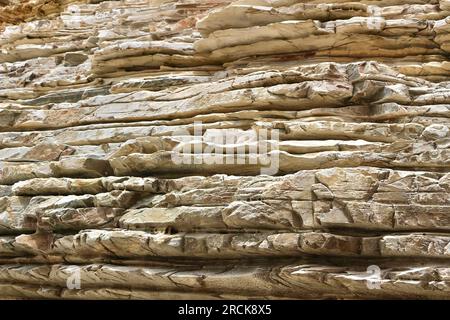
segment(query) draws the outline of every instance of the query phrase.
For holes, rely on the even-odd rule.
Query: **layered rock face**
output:
[[[331,298],[450,298],[450,0],[381,0],[352,2],[344,0],[180,0],[77,1],[73,0],[0,0],[0,298],[126,299]]]

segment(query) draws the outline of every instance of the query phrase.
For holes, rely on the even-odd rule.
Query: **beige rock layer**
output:
[[[450,256],[450,4],[449,0],[405,1],[264,0],[100,1],[0,1],[0,298],[77,299],[204,299],[365,298],[448,299]],[[79,276],[79,289],[68,285],[74,274]]]

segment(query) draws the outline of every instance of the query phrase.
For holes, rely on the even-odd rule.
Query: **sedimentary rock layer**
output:
[[[332,1],[256,0],[110,1],[0,0],[0,298],[87,299],[261,299],[449,298],[450,234],[450,4],[449,0]]]

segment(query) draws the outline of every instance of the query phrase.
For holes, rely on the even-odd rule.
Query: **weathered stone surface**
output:
[[[108,1],[0,0],[0,298],[81,299],[239,299],[324,298],[341,299],[370,298],[449,299],[450,254],[450,2],[446,0],[417,1],[257,0]],[[79,271],[81,289],[69,289],[66,280]],[[370,272],[374,266],[380,268],[376,280]]]
[[[367,289],[365,283],[371,279],[365,274],[363,266],[356,265],[352,268],[338,266],[316,265],[300,260],[295,263],[281,264],[270,264],[266,266],[244,266],[230,264],[222,267],[216,266],[205,267],[196,270],[189,266],[168,268],[163,266],[148,267],[96,264],[83,266],[69,265],[37,266],[26,266],[4,265],[0,270],[1,288],[12,295],[39,297],[46,291],[33,292],[33,287],[38,285],[48,288],[64,288],[66,280],[76,270],[80,271],[82,281],[86,285],[85,289],[75,294],[81,298],[95,297],[114,298],[111,294],[113,287],[118,291],[140,298],[157,298],[151,291],[156,289],[164,297],[174,296],[181,286],[190,288],[196,291],[201,290],[206,297],[215,297],[232,298],[238,288],[240,293],[233,298],[245,298],[246,296],[288,298],[296,298],[295,292],[311,298],[333,297],[339,291],[332,288],[342,287],[344,297],[351,298],[366,297],[380,297],[379,292]],[[430,296],[436,298],[443,298],[449,293],[446,283],[448,276],[448,267],[439,266],[433,267],[414,265],[408,267],[399,265],[394,272],[388,269],[382,271],[381,285],[384,290],[385,297],[398,298],[424,298]],[[431,286],[420,286],[416,292],[410,292],[411,288],[433,274],[432,279],[436,279]],[[108,289],[108,296],[96,289],[99,279]],[[289,281],[291,288],[285,286],[279,281],[272,281],[274,271],[283,281]],[[72,290],[67,290],[62,292],[69,297],[76,293]],[[189,297],[189,292],[179,292],[179,297]],[[55,293],[49,289],[46,294],[52,298]],[[325,283],[316,280],[323,278]]]

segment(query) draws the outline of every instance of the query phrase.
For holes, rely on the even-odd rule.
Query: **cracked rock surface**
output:
[[[121,0],[0,0],[0,298],[81,299],[380,299],[450,299],[450,0],[376,0],[353,2],[345,0]],[[79,287],[67,285],[77,276]],[[267,172],[276,159],[276,172]]]

